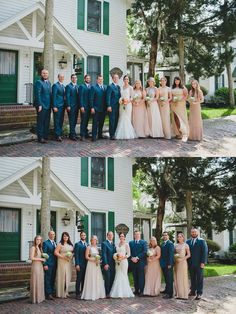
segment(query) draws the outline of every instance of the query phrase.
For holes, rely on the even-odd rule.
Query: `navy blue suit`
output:
[[[58,82],[52,85],[52,106],[53,108],[57,108],[59,110],[56,112],[54,112],[54,129],[55,135],[57,138],[62,136],[62,130],[64,118],[65,104],[65,86],[63,85]]]
[[[90,108],[91,110],[90,101],[90,85],[88,85],[88,86],[84,83],[79,86],[79,102],[80,108],[83,107],[85,111],[83,114],[81,111],[81,118],[80,133],[81,137],[88,137],[88,124],[90,116]]]
[[[71,81],[66,87],[66,91],[65,89],[66,95],[66,106],[69,107],[70,107],[70,111],[68,111],[68,115],[70,128],[70,132],[69,136],[70,138],[74,138],[76,137],[76,133],[75,128],[77,123],[79,106],[78,89],[78,85],[76,84],[74,85]]]
[[[75,266],[79,265],[80,267],[80,271],[77,271],[76,288],[76,294],[77,296],[82,292],[84,284],[85,273],[86,271],[87,261],[85,257],[85,252],[88,245],[89,244],[85,242],[85,246],[81,240],[75,244],[74,251],[75,262]]]
[[[48,266],[48,270],[45,271],[45,283],[44,281],[45,287],[45,295],[48,296],[53,294],[54,290],[55,279],[56,275],[57,263],[57,259],[54,253],[56,246],[56,242],[54,247],[49,239],[43,242],[43,246],[42,248],[44,253],[46,253],[50,256],[49,257],[44,263],[44,266]]]
[[[202,295],[203,291],[203,270],[200,266],[201,262],[202,263],[206,264],[207,262],[208,248],[205,240],[200,238],[197,238],[194,245],[192,239],[189,239],[185,242],[189,245],[191,256],[188,260],[188,264],[190,273],[191,281],[191,293],[194,294],[197,292],[198,295]]]
[[[115,133],[117,127],[119,115],[119,100],[121,96],[120,89],[119,85],[115,85],[114,82],[107,87],[106,100],[107,107],[111,107],[112,108],[112,112],[109,112],[109,131],[110,137],[112,137],[116,134]]]
[[[37,132],[38,140],[45,139],[49,138],[48,137],[50,120],[51,104],[52,97],[51,90],[51,83],[42,79],[39,80],[35,82],[34,95],[35,102],[34,104],[36,108],[37,116]],[[38,110],[41,105],[42,109],[40,112]]]
[[[96,139],[98,133],[98,138],[102,138],[102,133],[106,112],[106,91],[107,87],[103,85],[102,88],[97,84],[91,87],[90,96],[90,100],[91,108],[95,109],[95,114],[93,114],[92,136],[92,138]]]
[[[146,265],[147,247],[147,242],[143,240],[139,240],[137,244],[135,240],[129,242],[130,250],[131,254],[130,259],[130,267],[132,271],[134,280],[135,293],[143,293],[145,282],[145,276],[144,269]],[[133,257],[138,257],[139,259],[137,263],[132,262],[131,258]]]
[[[160,264],[165,280],[166,285],[165,290],[166,294],[170,296],[171,298],[173,295],[173,275],[174,255],[174,243],[169,240],[167,240],[165,244],[165,242],[162,243],[161,248],[161,253]],[[168,266],[171,266],[171,268],[168,268]]]
[[[103,242],[101,246],[102,254],[102,266],[103,266],[108,264],[109,266],[108,270],[104,270],[104,268],[103,268],[103,272],[105,281],[105,285],[106,295],[109,295],[115,276],[115,262],[113,258],[114,253],[115,255],[116,249],[114,243],[110,244],[111,243],[107,240]]]

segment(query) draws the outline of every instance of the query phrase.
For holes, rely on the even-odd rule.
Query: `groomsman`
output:
[[[188,264],[190,273],[191,281],[191,291],[189,295],[192,296],[196,296],[195,299],[198,300],[201,298],[203,291],[203,270],[207,262],[208,248],[205,240],[199,237],[199,234],[197,229],[192,227],[191,232],[191,238],[186,241],[190,248],[191,257],[188,260]]]
[[[54,127],[55,139],[60,142],[62,141],[62,130],[64,118],[65,104],[65,86],[63,85],[64,79],[64,75],[62,74],[58,74],[58,82],[52,85],[52,104],[54,115]]]
[[[85,252],[88,245],[88,244],[86,241],[86,234],[83,230],[80,234],[80,241],[78,241],[75,245],[74,249],[75,265],[77,274],[76,285],[76,298],[79,299],[83,289],[84,283],[85,273],[86,271],[87,261],[85,257]]]
[[[134,235],[134,240],[130,241],[129,244],[131,253],[130,260],[130,266],[133,274],[135,291],[134,290],[134,294],[138,295],[143,296],[143,292],[145,283],[145,276],[144,269],[146,265],[147,249],[147,243],[146,241],[141,239],[141,232],[135,230]]]
[[[96,141],[97,137],[97,133],[98,135],[98,139],[103,139],[103,137],[102,133],[106,112],[106,91],[107,87],[103,84],[103,76],[98,74],[97,79],[97,84],[91,87],[90,97],[91,111],[92,116],[93,114],[92,135],[92,141]]]
[[[79,101],[81,116],[80,133],[81,137],[81,141],[83,141],[86,139],[84,138],[89,138],[88,129],[88,124],[90,116],[90,86],[91,78],[87,73],[84,77],[84,83],[79,86]]]
[[[79,106],[78,92],[77,77],[74,73],[71,76],[71,82],[67,85],[65,90],[66,94],[66,106],[68,114],[70,129],[69,138],[74,141],[77,141],[75,128],[77,123]]]
[[[112,77],[113,82],[107,88],[106,99],[107,109],[109,116],[109,129],[110,139],[113,140],[115,139],[115,132],[117,127],[119,115],[119,100],[121,96],[120,87],[118,84],[119,80],[119,78],[118,74],[114,74]]]
[[[107,240],[103,242],[101,247],[102,251],[102,261],[103,271],[105,282],[105,289],[107,298],[109,298],[111,289],[115,276],[115,262],[113,258],[114,253],[115,255],[116,250],[115,245],[113,241],[114,236],[112,231],[107,232]]]
[[[49,258],[44,262],[45,286],[45,293],[46,299],[52,300],[54,299],[52,295],[53,295],[55,282],[56,273],[57,265],[57,259],[54,253],[56,247],[55,236],[55,232],[53,231],[49,231],[48,234],[49,239],[43,242],[43,246],[42,248],[43,252],[48,254]]]
[[[43,144],[48,142],[47,141],[48,137],[50,120],[51,106],[51,95],[52,97],[51,90],[51,84],[48,79],[49,78],[49,74],[47,70],[43,69],[41,72],[41,79],[37,81],[36,80],[34,92],[35,92],[35,104],[37,115],[37,132],[38,142]]]
[[[174,246],[173,242],[169,240],[169,236],[167,232],[163,232],[162,237],[163,235],[163,241],[164,241],[161,246],[161,251],[160,266],[161,266],[165,281],[166,285],[165,290],[161,293],[165,294],[163,298],[172,298],[173,296],[173,275],[174,255]]]

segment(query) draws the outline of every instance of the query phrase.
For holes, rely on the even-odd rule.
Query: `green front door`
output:
[[[52,230],[56,232],[56,211],[51,211],[50,214],[50,230]],[[37,234],[41,234],[41,211],[39,210],[37,210],[37,219],[36,224]]]
[[[4,50],[0,50],[0,105],[3,104],[13,104],[17,103],[17,86],[18,66],[18,52],[16,51]]]
[[[41,72],[43,68],[43,54],[40,52],[34,52],[34,74],[33,72],[34,78],[34,83],[41,78]]]
[[[0,208],[0,262],[12,262],[20,260],[20,249],[21,229],[21,210],[19,209]]]

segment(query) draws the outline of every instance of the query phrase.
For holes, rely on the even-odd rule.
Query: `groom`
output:
[[[106,297],[109,298],[111,289],[115,276],[115,262],[113,258],[113,256],[116,251],[115,245],[113,241],[114,236],[112,231],[107,232],[107,240],[103,242],[101,247],[102,253],[102,261],[103,271],[105,282]]]
[[[188,260],[188,264],[190,273],[191,281],[191,291],[189,295],[191,296],[195,296],[197,292],[197,296],[194,298],[197,300],[201,299],[201,298],[203,291],[203,270],[207,261],[208,248],[205,240],[199,237],[199,234],[197,229],[192,227],[191,232],[191,238],[186,241],[190,248],[191,257]]]
[[[118,74],[113,74],[112,77],[113,82],[107,88],[106,99],[107,109],[109,117],[109,129],[110,139],[113,140],[115,139],[115,132],[117,127],[119,115],[119,100],[121,96],[120,87],[118,84],[119,80],[119,78]]]
[[[130,263],[131,269],[133,274],[134,282],[135,289],[134,294],[142,296],[143,294],[144,287],[145,281],[145,276],[144,269],[146,264],[147,246],[147,242],[141,239],[141,232],[139,231],[135,231],[134,234],[134,240],[129,242],[130,250],[131,250]]]

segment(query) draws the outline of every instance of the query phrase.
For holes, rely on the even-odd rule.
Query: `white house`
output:
[[[110,79],[109,72],[112,68],[119,67],[125,74],[126,70],[126,13],[131,4],[132,0],[54,0],[54,11],[54,81],[56,81],[58,72],[65,73],[65,83],[69,83],[71,73],[76,72],[78,76],[78,83],[83,82],[83,75],[88,72],[92,77],[94,83],[96,75],[100,73],[104,75],[105,84],[108,84]],[[44,30],[45,0],[14,0],[10,1],[0,0],[0,104],[6,104],[25,103],[29,102],[29,95],[26,94],[26,84],[32,84],[39,77],[42,66],[42,55],[44,43]]]
[[[58,242],[63,231],[68,231],[74,244],[79,238],[77,227],[78,220],[84,220],[81,223],[89,238],[93,234],[97,234],[100,244],[106,237],[106,232],[112,230],[116,233],[116,242],[118,238],[116,226],[124,223],[129,229],[127,236],[127,242],[132,238],[133,222],[132,193],[132,159],[126,158],[69,158],[57,158],[51,158],[51,199],[50,203],[51,221],[51,227],[56,233]],[[0,165],[0,250],[1,254],[0,261],[24,261],[28,259],[29,246],[35,235],[40,233],[40,214],[42,158],[6,158],[2,157]]]

